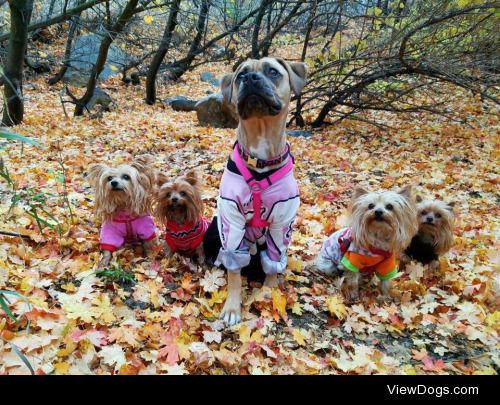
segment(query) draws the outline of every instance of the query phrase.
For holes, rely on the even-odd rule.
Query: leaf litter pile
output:
[[[280,288],[272,290],[244,283],[243,323],[226,329],[218,317],[227,293],[224,273],[214,267],[189,265],[176,256],[167,259],[159,252],[149,259],[131,248],[122,249],[112,267],[97,274],[99,224],[93,217],[93,192],[84,176],[90,163],[118,164],[130,161],[135,154],[153,153],[157,168],[173,176],[195,167],[203,180],[206,217],[214,215],[220,178],[235,136],[234,130],[199,127],[195,113],[175,112],[161,103],[147,107],[141,87],[127,87],[115,78],[103,84],[117,103],[113,110],[99,118],[66,118],[59,101],[59,88],[49,88],[42,79],[35,80],[25,89],[27,121],[13,130],[41,141],[43,148],[10,143],[1,144],[1,152],[11,183],[0,181],[0,231],[20,234],[24,237],[0,236],[0,290],[16,291],[28,300],[5,294],[13,318],[0,309],[0,374],[26,374],[30,372],[17,349],[39,374],[497,374],[500,366],[499,341],[499,229],[498,114],[485,114],[481,102],[455,90],[447,104],[468,119],[465,125],[430,116],[386,117],[391,130],[381,131],[364,123],[346,121],[314,132],[311,138],[290,138],[301,195],[301,205],[289,254],[289,265]],[[456,220],[454,245],[436,272],[412,262],[394,283],[395,302],[379,304],[376,299],[376,280],[364,280],[360,303],[347,306],[338,290],[339,281],[318,274],[309,267],[325,238],[341,226],[353,187],[358,184],[372,189],[397,187],[411,182],[422,195],[455,202]],[[177,83],[160,88],[162,96],[187,95],[197,98],[217,89],[199,80],[199,70],[189,73]],[[208,67],[219,76],[230,67],[214,64]]]

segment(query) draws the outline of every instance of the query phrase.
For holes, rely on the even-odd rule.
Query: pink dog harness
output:
[[[244,163],[236,144],[233,149],[232,158],[228,162],[223,174],[220,185],[220,191],[218,199],[217,224],[221,245],[215,264],[216,266],[223,265],[229,272],[238,272],[250,263],[251,256],[259,252],[263,270],[267,274],[281,273],[286,269],[287,259],[287,250],[291,240],[293,225],[300,203],[298,186],[293,174],[293,162],[291,154],[283,166],[268,173],[253,173]],[[265,246],[265,250],[257,248]]]
[[[252,227],[257,227],[262,228],[267,227],[271,224],[269,222],[261,218],[262,194],[263,190],[282,179],[289,172],[293,169],[293,159],[289,158],[286,164],[266,178],[262,180],[258,181],[254,178],[245,164],[244,164],[237,144],[235,144],[234,151],[234,160],[237,167],[250,188],[252,195],[254,214],[252,218],[246,223]]]
[[[100,239],[101,249],[104,250],[114,251],[120,248],[125,243],[135,244],[141,241],[148,241],[154,239],[156,236],[156,227],[152,218],[149,214],[141,216],[132,216],[126,211],[121,211],[110,221],[106,221],[102,226],[100,234]]]

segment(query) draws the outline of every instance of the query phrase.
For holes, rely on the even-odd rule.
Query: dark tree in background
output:
[[[3,78],[4,84],[4,108],[2,120],[2,125],[6,126],[10,126],[18,124],[22,122],[24,113],[23,92],[23,71],[24,57],[27,45],[28,26],[30,21],[33,8],[33,0],[9,0],[11,29],[8,47],[8,52],[4,68]]]
[[[91,72],[90,77],[87,83],[85,94],[79,99],[72,97],[76,103],[74,114],[76,116],[84,115],[85,107],[92,97],[94,93],[99,76],[103,69],[107,59],[109,48],[118,35],[124,28],[132,16],[137,12],[136,7],[139,0],[129,0],[122,12],[114,24],[109,25],[109,28],[101,43],[97,59],[95,64]]]
[[[153,105],[156,100],[156,78],[161,64],[170,47],[173,33],[177,25],[177,20],[179,12],[179,8],[182,0],[174,0],[170,8],[167,21],[161,42],[150,64],[147,75],[146,84],[146,102]]]

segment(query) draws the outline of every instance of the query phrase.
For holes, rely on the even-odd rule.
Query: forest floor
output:
[[[42,148],[2,142],[0,152],[15,184],[15,191],[3,179],[0,183],[0,230],[19,233],[26,238],[0,236],[0,289],[17,291],[29,299],[29,303],[9,295],[16,322],[0,313],[0,374],[29,374],[29,370],[11,347],[14,343],[25,355],[37,373],[72,374],[271,374],[497,374],[500,366],[499,331],[500,256],[499,251],[499,114],[484,114],[479,101],[453,89],[448,105],[467,118],[468,124],[457,124],[429,114],[386,118],[392,129],[382,131],[364,123],[346,121],[314,132],[311,138],[290,138],[301,195],[301,205],[289,253],[289,265],[281,288],[273,291],[246,285],[242,323],[227,330],[218,319],[226,293],[223,272],[205,265],[193,271],[181,264],[177,257],[148,259],[127,248],[118,253],[121,267],[134,275],[135,282],[112,282],[94,273],[99,254],[98,238],[99,228],[93,217],[93,192],[84,176],[90,163],[122,164],[141,152],[154,154],[158,168],[173,176],[195,167],[203,180],[207,217],[214,213],[219,182],[235,135],[234,130],[199,127],[195,113],[175,112],[160,103],[147,107],[142,86],[126,86],[115,77],[102,85],[117,104],[100,118],[66,118],[59,100],[60,85],[50,88],[42,78],[29,81],[26,87],[26,122],[13,130],[41,141]],[[346,306],[336,288],[336,281],[311,272],[308,267],[324,240],[339,224],[354,186],[360,184],[372,189],[395,187],[413,183],[420,194],[455,202],[456,220],[454,247],[441,261],[440,271],[433,273],[413,263],[395,280],[394,293],[399,299],[394,303],[376,303],[376,280],[365,280],[360,303]],[[159,89],[162,98],[177,95],[200,97],[216,88],[199,80],[200,69],[186,74],[180,82]],[[228,65],[214,64],[202,67],[220,75],[231,69]],[[42,230],[38,229],[34,214],[47,221]],[[20,200],[11,206],[14,194]]]

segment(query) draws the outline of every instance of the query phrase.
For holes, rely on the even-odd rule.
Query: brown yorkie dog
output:
[[[155,216],[165,227],[166,254],[169,256],[176,252],[188,257],[196,257],[199,264],[205,262],[205,256],[203,248],[203,238],[209,225],[209,221],[203,216],[203,205],[199,181],[194,170],[192,170],[183,175],[170,180],[165,174],[160,173],[158,177],[159,190],[156,194],[156,201]]]
[[[437,270],[439,267],[439,257],[450,250],[453,240],[453,224],[454,220],[453,205],[437,200],[425,200],[418,196],[416,197],[417,207],[417,217],[419,225],[418,231],[414,236],[401,258],[402,262],[406,263],[413,259],[425,265],[428,264],[431,270]]]
[[[156,174],[151,165],[153,160],[150,155],[137,156],[131,164],[125,164],[115,167],[110,167],[104,164],[94,164],[89,167],[88,176],[89,183],[95,188],[94,208],[96,217],[102,221],[102,226],[100,234],[100,243],[103,254],[98,266],[103,269],[109,265],[113,253],[127,243],[135,244],[142,243],[147,254],[156,241],[156,227],[150,214]]]
[[[348,301],[355,301],[359,299],[359,285],[362,274],[376,274],[380,281],[381,299],[389,298],[391,279],[395,277],[398,271],[397,266],[397,258],[401,252],[408,244],[417,230],[416,212],[410,187],[406,187],[399,191],[391,191],[369,192],[361,188],[355,188],[350,208],[350,219],[348,227],[338,230],[325,241],[316,262],[316,267],[327,275],[339,272],[345,276],[346,287],[345,292]]]

